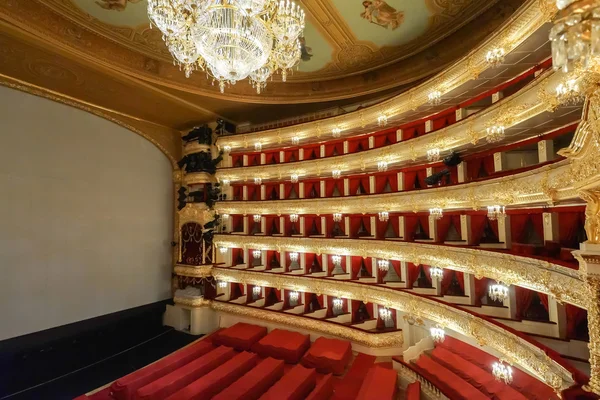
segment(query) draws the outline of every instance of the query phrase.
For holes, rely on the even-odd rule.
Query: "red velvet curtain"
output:
[[[452,216],[450,215],[445,214],[442,218],[437,221],[437,231],[438,235],[437,242],[444,242],[450,226],[452,220]]]
[[[537,292],[537,294],[542,304],[546,310],[547,311],[549,311],[548,296],[547,294],[543,293]]]
[[[440,284],[441,286],[441,294],[446,295],[449,289],[453,279],[455,275],[459,285],[464,293],[464,273],[460,271],[449,270],[445,270],[444,275]]]
[[[304,198],[319,198],[320,196],[320,182],[318,181],[306,181],[304,184]]]
[[[265,156],[266,164],[276,164],[280,162],[279,151],[273,151],[275,152],[271,152],[265,153]]]
[[[326,318],[330,318],[334,317],[333,312],[333,301],[335,297],[333,296],[329,296],[328,294],[327,299],[327,309]],[[348,299],[344,298],[342,298],[342,313],[348,313]]]
[[[343,180],[341,179],[326,179],[325,182],[325,197],[333,197],[333,193],[337,185],[337,187],[338,191],[340,195],[340,196],[344,196],[344,187]]]
[[[398,181],[396,173],[389,173],[387,174],[380,174],[375,176],[375,193],[382,194],[387,183],[388,183],[393,193],[398,191]]]
[[[417,171],[417,175],[420,185],[421,188],[426,188],[427,186],[427,184],[425,182],[426,176],[427,178],[427,173],[426,169],[422,169]]]
[[[417,175],[416,171],[403,171],[403,186],[405,191],[411,190],[415,189],[414,188],[415,179]]]
[[[295,150],[286,150],[284,154],[285,162],[295,162],[293,161],[292,160],[292,156],[295,161],[299,161],[299,150],[297,149],[293,149]]]
[[[241,185],[232,185],[233,199],[230,200],[242,200],[243,196],[243,186]]]
[[[565,309],[566,307],[567,327],[567,338],[576,338],[576,330],[578,325],[587,319],[587,310],[574,306],[570,304],[566,304]]]
[[[365,176],[361,177],[349,178],[349,194],[350,196],[357,195],[357,191],[359,187],[361,183],[363,188],[365,192],[364,194],[369,194],[370,192],[369,178],[368,176]]]
[[[188,223],[183,225],[181,230],[182,262],[189,265],[200,265],[203,263],[202,256],[202,245],[203,241],[202,236],[202,227],[196,223]]]
[[[374,136],[374,148],[377,148],[396,143],[397,142],[396,137],[396,133],[395,131],[391,131],[384,134],[379,134]]]
[[[523,315],[528,308],[531,304],[533,297],[533,293],[531,290],[517,286],[515,286],[516,308],[516,319],[522,319]]]
[[[478,179],[479,172],[483,164],[483,168],[488,176],[493,174],[495,171],[494,165],[493,154],[489,154],[489,155],[472,159],[466,161],[467,169],[467,173],[468,181],[472,181]]]
[[[312,156],[314,153],[314,159],[316,159],[320,158],[320,146],[314,146],[310,147],[305,147],[303,153],[303,160],[309,160],[313,159]],[[326,151],[327,153],[327,148]]]
[[[370,234],[371,234],[370,229],[370,217],[364,216],[351,216],[350,219],[350,236],[354,238],[357,237],[357,233],[361,225],[361,222]]]
[[[348,141],[348,152],[350,153],[354,153],[358,151],[359,149],[359,143],[361,148],[362,146],[362,151],[368,150],[369,148],[369,141],[368,137],[366,137],[356,140],[352,140]]]
[[[408,280],[407,285],[408,288],[412,288],[414,283],[417,279],[419,275],[420,266],[409,262],[410,263],[407,263]]]
[[[405,215],[404,220],[404,225],[405,231],[403,234],[405,242],[406,241],[413,241],[414,237],[414,232],[419,221],[419,217],[415,214],[411,214],[409,215]]]
[[[387,229],[388,223],[391,223],[396,237],[398,237],[400,232],[399,231],[399,222],[398,215],[394,215],[390,214],[389,217],[389,221],[380,221],[377,217],[376,222],[376,235],[377,239],[383,240]]]
[[[511,226],[511,239],[513,243],[523,243],[526,238],[525,236],[526,232],[524,228],[526,227],[528,222],[531,221],[534,229],[539,238],[543,240],[544,236],[543,231],[543,219],[541,213],[529,213],[527,214],[509,214],[510,218]]]
[[[293,183],[289,182],[291,183],[285,183],[284,186],[284,198],[288,200],[292,192],[292,190],[293,188],[295,192],[299,197],[299,191],[300,193],[299,187],[299,183]]]
[[[584,226],[585,222],[585,210],[574,212],[559,212],[558,216],[559,232],[559,240],[562,247],[572,248],[575,244],[577,233],[579,226]]]
[[[343,154],[343,142],[336,142],[334,143],[329,143],[325,145],[325,157],[330,157],[334,155],[334,149],[338,156]]]
[[[480,306],[481,306],[482,302],[481,301],[482,297],[485,295],[489,285],[489,278],[485,278],[479,279],[474,279],[475,291],[474,289],[475,295],[475,305]]]

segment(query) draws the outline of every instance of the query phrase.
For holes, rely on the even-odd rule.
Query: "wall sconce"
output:
[[[254,179],[254,184],[257,185],[261,185],[262,183],[262,178],[257,177],[255,178]]]
[[[377,167],[379,172],[383,172],[387,171],[388,167],[388,163],[385,161],[380,161],[377,163]]]
[[[335,170],[332,170],[332,177],[335,179],[339,179],[341,176],[341,170],[337,169],[333,169]]]
[[[430,162],[434,162],[439,160],[440,158],[440,150],[437,148],[433,148],[435,149],[431,149],[427,150],[427,160]]]
[[[438,326],[439,327],[431,327],[430,329],[430,333],[432,337],[434,342],[439,343],[443,342],[445,338],[445,333],[444,329]]]
[[[431,267],[430,270],[430,275],[432,279],[442,279],[443,277],[443,269],[438,267]]]
[[[389,269],[389,260],[379,259],[377,263],[378,265],[378,269],[383,272],[387,272]]]
[[[505,50],[502,48],[494,48],[486,53],[485,61],[493,68],[497,67],[498,66],[502,63],[504,62],[505,56]]]
[[[498,284],[493,284],[489,286],[489,290],[488,293],[490,298],[495,301],[499,301],[503,302],[508,296],[509,292],[509,288],[501,283],[496,283]]]
[[[255,214],[254,216],[253,214],[253,221],[257,223],[260,223],[262,218],[263,217],[259,214]]]
[[[439,105],[441,102],[441,92],[438,90],[434,90],[428,94],[428,104],[435,106],[435,105]]]
[[[293,183],[297,183],[299,179],[299,176],[296,174],[292,174],[290,178],[290,181]]]
[[[341,129],[337,126],[332,129],[332,136],[335,138],[339,138],[341,133]]]
[[[498,142],[504,139],[505,137],[505,127],[500,125],[496,125],[486,128],[486,132],[487,134],[486,139],[488,143],[493,143]]]
[[[291,222],[298,222],[299,218],[298,214],[290,214],[289,218]]]
[[[299,255],[297,252],[293,252],[289,253],[290,260],[293,262],[294,262],[298,261]]]
[[[388,122],[388,118],[386,114],[381,114],[377,119],[378,126],[382,127],[386,126]]]
[[[442,218],[443,216],[443,209],[441,208],[432,208],[428,211],[430,211],[430,215],[434,220],[438,220]]]
[[[487,208],[488,212],[487,216],[489,220],[494,220],[503,219],[506,217],[505,206],[495,205],[493,206],[488,206]]]
[[[255,151],[260,151],[258,152],[262,151],[262,143],[258,142],[254,144]]]
[[[292,145],[298,145],[300,140],[301,139],[297,136],[293,136],[295,137],[292,137],[291,142],[292,140]]]
[[[262,251],[260,250],[253,250],[252,254],[253,254],[254,259],[260,259],[262,255]]]
[[[389,219],[389,213],[386,211],[381,211],[383,212],[379,212],[378,215],[379,221],[383,222],[387,222]]]

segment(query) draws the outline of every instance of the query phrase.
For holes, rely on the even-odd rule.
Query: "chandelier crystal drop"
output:
[[[297,302],[299,299],[299,292],[295,291],[291,291],[289,294],[289,297],[290,301],[295,302]]]
[[[226,86],[248,78],[251,84],[259,93],[265,88],[267,80],[279,70],[285,82],[288,71],[299,63],[301,55],[300,42],[305,25],[305,13],[294,1],[286,0],[148,0],[148,15],[152,25],[156,26],[163,34],[163,39],[175,62],[185,73],[188,78],[194,70],[204,70],[213,81],[217,82],[222,93]]]
[[[486,128],[486,132],[487,134],[486,139],[488,143],[493,143],[498,142],[504,139],[505,137],[505,127],[500,125],[496,125]]]
[[[382,307],[384,308],[379,308],[379,315],[382,320],[386,321],[391,319],[391,310],[387,307]]]
[[[262,251],[260,250],[253,250],[253,255],[254,259],[260,259],[262,255]]]
[[[388,117],[386,114],[382,114],[378,116],[377,121],[379,127],[383,127],[387,125],[388,121]]]
[[[299,218],[298,214],[290,214],[289,218],[291,222],[298,222]]]
[[[442,268],[436,267],[431,267],[430,270],[430,274],[432,279],[442,279],[443,277],[444,272]]]
[[[379,259],[377,263],[379,271],[386,272],[389,270],[389,260]]]
[[[341,129],[338,127],[336,127],[332,129],[332,136],[335,138],[339,138],[341,133]]]
[[[441,103],[441,97],[442,95],[440,91],[438,90],[433,90],[435,91],[431,91],[428,95],[428,103],[433,106],[438,105]]]
[[[487,63],[492,67],[497,67],[504,62],[505,56],[505,50],[502,48],[494,48],[486,53],[486,57],[485,58]]]
[[[254,286],[253,289],[253,293],[255,296],[259,296],[262,292],[262,287],[258,286]]]
[[[554,70],[562,69],[565,73],[579,68],[584,72],[595,67],[600,51],[600,2],[588,0],[555,0],[559,11],[549,35],[552,46],[552,57]]]
[[[332,177],[335,179],[339,179],[341,176],[341,170],[337,169],[333,169],[335,170],[332,170]]]
[[[444,341],[445,339],[445,333],[444,329],[438,326],[434,327],[430,327],[430,333],[434,342],[436,343],[440,343]]]
[[[503,382],[506,384],[510,384],[513,379],[512,367],[505,364],[501,360],[493,364],[492,372],[496,380]]]
[[[438,148],[433,148],[435,149],[431,149],[427,150],[427,160],[430,162],[435,162],[439,160],[440,158],[440,149]]]
[[[443,216],[443,209],[441,208],[432,208],[428,211],[430,211],[430,215],[434,220],[438,220],[442,218]]]
[[[385,211],[383,211],[378,213],[378,217],[380,222],[387,222],[389,219],[389,212]]]
[[[341,222],[342,220],[342,213],[334,213],[333,216],[333,221],[336,222]]]
[[[487,214],[488,219],[492,221],[505,218],[506,216],[505,207],[503,206],[498,205],[494,205],[492,206],[488,206],[487,209],[488,213]]]
[[[498,284],[493,284],[489,286],[489,296],[492,300],[501,302],[508,298],[508,294],[509,290],[508,287],[500,283],[496,283]]]
[[[299,178],[298,174],[291,174],[290,179],[291,182],[293,183],[297,183],[299,179]]]
[[[580,104],[584,99],[584,95],[581,93],[579,85],[576,79],[570,79],[565,82],[557,85],[556,90],[556,97],[558,101],[561,105],[574,106]]]
[[[255,214],[254,216],[253,214],[253,221],[257,223],[261,222],[262,218],[263,217],[259,214]]]
[[[293,252],[289,253],[290,260],[293,262],[294,262],[298,261],[299,255],[297,252]]]
[[[388,164],[387,162],[382,160],[377,163],[377,167],[379,172],[384,172],[388,170]]]

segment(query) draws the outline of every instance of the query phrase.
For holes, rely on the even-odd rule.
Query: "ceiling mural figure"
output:
[[[404,21],[404,14],[402,11],[398,11],[394,8],[387,4],[387,2],[382,0],[375,0],[373,1],[363,1],[362,4],[365,10],[361,13],[361,17],[368,20],[370,22],[388,29],[394,30],[400,26]]]
[[[306,46],[306,38],[302,36],[299,40],[301,48],[301,60],[304,61],[310,61],[310,60],[313,56],[312,52],[312,48]]]
[[[129,3],[137,3],[143,0],[100,0],[95,2],[97,5],[105,9],[109,10],[124,11]]]

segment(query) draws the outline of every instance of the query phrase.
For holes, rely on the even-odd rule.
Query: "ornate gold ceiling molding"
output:
[[[479,249],[435,245],[409,242],[351,239],[338,239],[324,240],[320,238],[300,238],[230,235],[215,235],[215,242],[219,247],[270,250],[293,252],[338,255],[347,255],[404,261],[419,264],[431,265],[473,274],[478,278],[486,277],[508,284],[527,288],[554,296],[558,301],[570,303],[582,308],[587,308],[583,278],[579,271],[541,260]],[[196,271],[177,266],[175,272],[185,275]],[[345,285],[347,281],[340,280],[340,285]]]
[[[564,390],[573,384],[573,379],[568,371],[554,362],[539,348],[496,325],[456,307],[407,292],[383,287],[336,280],[318,279],[308,277],[244,271],[224,268],[214,268],[213,275],[217,280],[249,284],[323,294],[385,305],[411,315],[417,318],[426,319],[466,336],[474,338],[482,345],[487,345],[506,357],[508,361],[519,366],[558,391]],[[241,314],[248,315],[246,307],[237,306]],[[250,314],[255,318],[261,318],[264,314],[258,312]],[[237,307],[229,303],[230,311]],[[282,318],[288,318],[288,314],[282,314]],[[213,302],[212,306],[224,303]]]
[[[290,143],[292,137],[296,136],[300,137],[303,143],[315,143],[321,140],[322,135],[329,135],[334,127],[338,127],[345,131],[352,130],[352,135],[370,132],[377,123],[377,117],[383,113],[387,115],[391,124],[398,120],[401,115],[407,111],[414,110],[428,102],[428,94],[435,90],[439,90],[443,93],[453,90],[477,76],[489,67],[485,60],[486,53],[491,49],[501,47],[508,53],[515,49],[527,38],[548,21],[552,15],[546,2],[535,0],[531,0],[512,16],[508,22],[492,36],[479,46],[451,66],[426,82],[395,97],[379,104],[337,117],[328,118],[323,120],[282,128],[220,138],[216,141],[219,146],[230,145],[233,151],[240,151],[249,149],[256,142],[261,142],[264,147],[274,146],[283,142]]]
[[[0,85],[41,97],[88,112],[102,118],[106,119],[131,131],[141,136],[150,142],[166,155],[174,169],[178,169],[177,163],[181,156],[181,141],[179,132],[173,130],[150,122],[141,120],[121,113],[94,105],[78,99],[74,98],[43,88],[0,74]]]
[[[248,181],[259,176],[263,181],[271,179],[289,179],[290,175],[297,174],[300,178],[330,176],[332,170],[339,169],[345,174],[361,172],[367,170],[377,170],[377,161],[386,161],[390,167],[406,166],[412,164],[427,164],[427,150],[437,148],[442,154],[467,148],[485,139],[487,128],[493,125],[502,125],[507,129],[506,139],[498,145],[513,142],[509,128],[555,108],[554,104],[540,100],[540,93],[546,93],[554,90],[561,81],[561,75],[548,71],[514,95],[509,97],[466,119],[426,135],[380,148],[328,158],[277,164],[220,169],[215,176],[221,181],[225,179],[231,182]],[[222,138],[224,144],[228,138]],[[537,136],[537,131],[530,136]]]

